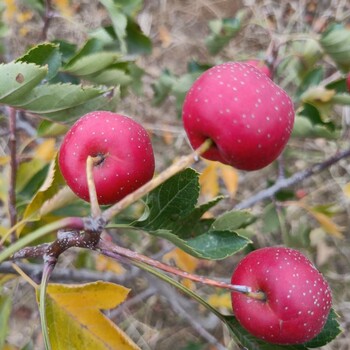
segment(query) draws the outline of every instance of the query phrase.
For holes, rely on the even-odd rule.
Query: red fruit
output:
[[[86,174],[86,161],[88,156],[100,157],[94,166],[93,173],[99,204],[110,204],[114,203],[152,179],[155,166],[153,150],[150,139],[145,129],[138,123],[126,116],[106,111],[95,111],[87,114],[78,120],[65,136],[59,151],[59,165],[62,173],[69,187],[82,199],[89,201],[88,188]]]
[[[259,60],[254,59],[250,60],[244,61],[244,63],[249,64],[253,66],[258,69],[265,74],[271,79],[272,79],[272,73],[270,69],[263,60]]]
[[[350,92],[350,72],[347,76],[346,82],[348,91]]]
[[[268,342],[279,344],[298,344],[306,342],[315,337],[323,328],[330,310],[332,301],[331,292],[327,282],[307,258],[298,251],[292,249],[279,247],[270,247],[256,250],[246,256],[238,265],[232,276],[232,284],[246,285],[252,287],[252,291],[263,291],[267,297],[265,301],[257,300],[236,292],[232,292],[232,304],[235,316],[244,328],[256,337],[261,338]]]
[[[284,148],[290,136],[294,121],[294,112],[292,102],[286,93],[264,74],[254,67],[245,63],[230,62],[213,67],[202,74],[194,83],[186,96],[183,108],[183,124],[193,148],[198,148],[208,137],[215,143],[208,151],[203,154],[204,158],[221,162],[243,170],[255,170],[265,167],[277,158]]]

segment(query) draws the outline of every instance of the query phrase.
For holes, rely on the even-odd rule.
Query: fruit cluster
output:
[[[287,94],[270,79],[272,75],[268,67],[257,60],[243,62],[230,62],[218,65],[206,71],[194,83],[186,96],[183,107],[183,123],[192,147],[196,149],[208,139],[213,143],[203,155],[207,159],[219,161],[237,168],[248,171],[260,169],[272,163],[281,153],[287,144],[293,127],[294,119],[293,103]],[[247,255],[240,263],[232,275],[232,284],[247,285],[255,291],[264,293],[264,300],[256,300],[248,295],[232,292],[232,304],[235,315],[244,328],[256,336],[272,343],[285,344],[294,344],[303,343],[311,339],[320,332],[324,325],[331,306],[331,294],[327,283],[322,276],[306,258],[298,252],[287,248],[264,248]],[[99,204],[113,204],[152,179],[155,167],[154,156],[150,139],[146,131],[140,124],[128,117],[119,114],[103,111],[97,111],[85,115],[74,124],[63,140],[59,153],[59,163],[61,171],[67,183],[80,198],[89,201],[89,194],[86,170],[86,163],[89,156],[93,158],[93,177]]]

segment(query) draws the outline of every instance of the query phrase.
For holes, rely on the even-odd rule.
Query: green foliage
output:
[[[6,338],[8,329],[12,306],[12,300],[11,295],[3,293],[3,286],[0,285],[0,338],[0,348],[4,348]]]
[[[199,194],[199,186],[198,173],[191,169],[188,169],[174,176],[150,193],[147,202],[147,217],[143,217],[143,221],[138,221],[134,225],[152,234],[166,239],[193,256],[208,259],[223,259],[239,251],[249,244],[250,240],[243,236],[245,233],[244,228],[253,221],[251,215],[246,212],[237,212],[227,213],[215,220],[201,220],[201,216],[221,199],[220,198],[199,206],[196,206]]]
[[[47,81],[48,80],[52,79],[58,72],[61,67],[62,61],[62,55],[59,49],[59,45],[52,43],[43,43],[45,44],[40,44],[36,46],[31,49],[25,54],[17,59],[16,62],[22,62],[31,63],[35,64],[39,66],[43,66],[47,65],[48,69],[48,73],[46,77]]]
[[[340,70],[347,72],[350,70],[350,30],[344,27],[344,25],[339,23],[332,23],[328,28],[322,35],[320,42],[326,54],[328,54],[334,61]]]
[[[209,25],[210,33],[205,42],[207,48],[210,54],[217,55],[239,32],[242,28],[243,22],[246,15],[246,11],[242,10],[237,13],[236,17],[232,18],[216,19],[209,21]]]
[[[38,85],[44,78],[47,74],[48,71],[46,67],[42,67],[31,63],[12,62],[7,64],[0,64],[0,75],[2,78],[2,82],[0,85],[0,103],[5,104],[11,105],[18,102],[24,97],[28,95],[34,87]]]

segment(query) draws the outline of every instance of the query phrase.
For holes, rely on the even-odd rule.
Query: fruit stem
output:
[[[99,206],[97,196],[96,189],[93,176],[93,168],[96,162],[96,157],[94,157],[88,156],[86,162],[86,170],[87,182],[91,207],[91,214],[93,218],[98,218],[101,214],[101,210]]]
[[[251,292],[245,293],[247,297],[249,297],[256,300],[262,301],[266,301],[267,299],[267,297],[265,293],[261,291],[254,292],[250,291]]]
[[[178,161],[166,169],[157,176],[145,184],[135,191],[131,193],[125,197],[120,201],[104,211],[102,214],[103,219],[108,222],[116,215],[133,203],[138,200],[151,191],[170,178],[174,175],[183,170],[195,162],[199,161],[199,156],[208,150],[213,144],[212,140],[208,139],[193,152],[186,156],[181,157]]]
[[[203,276],[192,274],[175,267],[163,263],[138,253],[128,249],[103,240],[102,238],[96,246],[96,247],[102,254],[115,259],[119,259],[122,257],[134,262],[137,267],[139,262],[174,275],[207,285],[214,287],[226,289],[245,294],[255,299],[264,300],[261,298],[266,296],[261,292],[252,292],[251,287],[242,285],[235,285],[221,281],[213,280]]]

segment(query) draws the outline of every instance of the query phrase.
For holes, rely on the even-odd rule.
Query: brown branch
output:
[[[261,300],[265,300],[266,298],[265,294],[258,291],[254,293],[249,286],[235,285],[221,281],[210,279],[206,277],[186,272],[176,267],[170,266],[146,256],[122,247],[116,245],[110,242],[105,242],[102,238],[96,246],[96,249],[106,256],[119,260],[122,257],[127,258],[129,261],[140,262],[173,275],[174,275],[217,288],[222,288],[237,292],[243,293],[252,298]]]
[[[45,3],[45,11],[43,17],[44,24],[42,30],[40,39],[43,41],[45,41],[47,40],[48,32],[53,16],[53,10],[52,1],[50,0],[46,0]]]
[[[257,203],[266,199],[273,198],[275,194],[281,190],[292,186],[312,176],[321,172],[345,158],[350,157],[350,148],[338,153],[322,162],[314,164],[309,168],[298,172],[288,178],[284,178],[282,177],[278,178],[274,185],[257,193],[249,198],[237,204],[234,208],[235,210],[239,210],[248,208]]]

